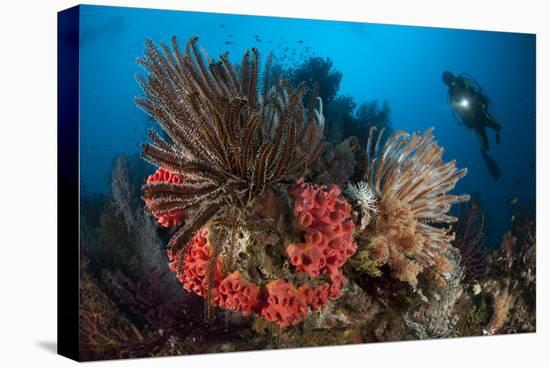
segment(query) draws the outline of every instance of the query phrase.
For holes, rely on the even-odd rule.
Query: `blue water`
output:
[[[146,115],[134,105],[133,97],[140,94],[134,75],[143,72],[134,60],[144,52],[143,41],[148,38],[156,42],[169,42],[170,36],[177,35],[182,45],[190,36],[199,35],[199,43],[213,57],[227,50],[232,60],[238,63],[245,49],[256,46],[264,57],[271,51],[291,66],[312,55],[330,57],[334,62],[334,68],[343,73],[339,94],[352,96],[358,104],[372,99],[387,100],[392,107],[392,127],[410,131],[434,127],[438,142],[445,147],[445,159],[456,159],[459,167],[468,167],[470,172],[458,185],[457,192],[471,193],[480,199],[486,212],[489,244],[494,244],[510,225],[511,211],[506,199],[511,196],[517,196],[521,205],[534,205],[535,191],[535,35],[356,23],[215,14],[108,7],[81,6],[80,66],[81,86],[81,188],[87,193],[108,191],[111,166],[115,155],[135,153],[146,139],[146,128],[154,125]],[[502,142],[495,147],[494,133],[489,130],[490,154],[499,164],[504,174],[496,183],[489,175],[479,152],[479,145],[475,135],[458,125],[447,102],[447,90],[441,81],[441,73],[445,70],[470,73],[480,83],[493,101],[492,112],[502,125]]]

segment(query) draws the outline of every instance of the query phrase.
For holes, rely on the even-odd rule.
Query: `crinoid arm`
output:
[[[182,268],[191,239],[203,228],[208,227],[211,246],[207,275],[207,306],[211,304],[215,264],[222,255],[230,257],[235,228],[249,225],[247,215],[237,216],[227,213],[245,213],[255,199],[268,188],[279,182],[293,181],[315,162],[324,147],[322,105],[317,100],[317,87],[313,88],[310,108],[303,107],[303,96],[307,88],[303,83],[294,88],[285,79],[270,84],[269,60],[266,66],[264,84],[260,86],[259,53],[253,48],[245,53],[239,66],[232,65],[225,54],[213,60],[197,47],[197,37],[190,38],[182,52],[174,36],[170,46],[162,44],[158,48],[152,41],[147,41],[145,55],[137,60],[146,71],[146,76],[137,78],[145,94],[136,99],[136,104],[156,120],[165,134],[150,132],[150,142],[144,145],[143,158],[159,168],[154,179],[148,180],[143,190],[147,210],[167,226],[177,226],[169,243],[168,254],[174,268]]]
[[[145,77],[137,77],[145,95],[136,99],[136,103],[157,121],[166,134],[166,138],[155,132],[150,132],[151,142],[144,145],[144,158],[154,165],[183,176],[183,183],[151,182],[144,187],[144,196],[150,211],[160,214],[183,209],[186,214],[186,221],[170,241],[175,251],[181,250],[194,234],[226,206],[244,206],[271,184],[284,179],[292,179],[318,156],[322,144],[322,115],[314,106],[307,112],[301,101],[306,88],[303,84],[294,89],[288,82],[282,81],[271,87],[267,85],[259,88],[259,52],[255,49],[246,52],[239,67],[232,65],[224,54],[217,60],[212,60],[197,48],[197,37],[190,38],[182,52],[174,36],[170,46],[162,44],[158,48],[152,41],[147,41],[145,55],[137,60],[147,73]],[[258,94],[259,89],[264,91],[262,95]]]
[[[457,169],[455,161],[444,162],[442,158],[443,148],[437,145],[431,129],[410,135],[403,131],[396,131],[382,144],[384,129],[379,131],[374,127],[370,130],[365,156],[364,169],[365,173],[364,180],[373,191],[378,199],[377,207],[379,211],[375,228],[369,236],[369,252],[379,266],[387,264],[395,277],[416,286],[418,275],[427,270],[431,271],[440,278],[445,271],[447,261],[440,255],[454,239],[454,234],[446,224],[454,222],[456,218],[448,214],[452,204],[469,200],[469,195],[455,195],[449,194],[459,180],[466,175],[468,169]]]

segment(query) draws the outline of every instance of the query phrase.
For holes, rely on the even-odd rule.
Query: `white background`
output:
[[[0,161],[0,313],[0,366],[33,366],[70,365],[75,363],[55,354],[56,332],[56,23],[56,12],[78,3],[71,1],[2,1],[0,8]],[[550,338],[550,310],[548,302],[550,260],[548,246],[549,225],[548,166],[546,162],[549,152],[549,112],[550,36],[548,10],[544,9],[546,1],[476,1],[466,0],[362,1],[358,0],[310,1],[288,0],[266,1],[253,0],[209,1],[132,0],[128,1],[86,1],[90,4],[115,5],[328,19],[537,33],[537,140],[538,258],[537,333],[527,335],[467,338],[448,340],[391,343],[264,352],[256,352],[104,362],[104,365],[167,366],[345,366],[417,365],[430,366],[519,366],[548,365]]]

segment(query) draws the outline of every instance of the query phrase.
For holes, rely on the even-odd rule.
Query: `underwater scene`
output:
[[[498,32],[96,6],[80,6],[80,40],[60,37],[59,42],[77,42],[80,50],[80,358],[86,360],[164,356],[536,332],[536,258],[535,35]]]

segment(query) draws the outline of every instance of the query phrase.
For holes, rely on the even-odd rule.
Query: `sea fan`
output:
[[[457,219],[447,214],[452,204],[469,200],[469,195],[448,195],[459,179],[467,173],[466,169],[457,170],[455,161],[445,163],[442,158],[443,149],[437,145],[430,129],[420,135],[416,133],[411,136],[404,131],[397,131],[389,137],[384,146],[380,147],[384,129],[377,133],[375,128],[370,128],[365,160],[365,179],[378,198],[378,214],[375,229],[369,235],[369,254],[379,267],[388,264],[393,276],[412,285],[416,285],[418,274],[429,268],[437,278],[442,279],[440,275],[446,271],[447,262],[442,253],[450,244],[454,238],[451,228],[433,224],[449,224]]]
[[[485,219],[480,204],[474,200],[469,203],[463,211],[459,211],[458,216],[459,220],[454,224],[453,228],[456,234],[453,246],[460,250],[461,258],[460,263],[464,268],[465,275],[464,282],[475,282],[481,277],[485,275],[488,270],[488,252],[484,247],[485,233],[484,235],[485,225]]]

